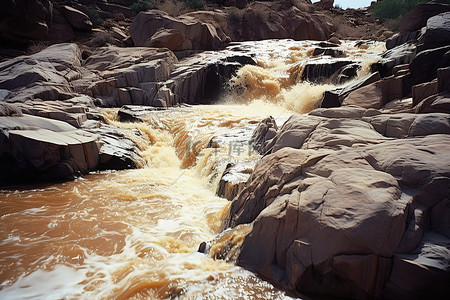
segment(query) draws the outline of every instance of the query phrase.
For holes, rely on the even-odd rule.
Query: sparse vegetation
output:
[[[91,21],[94,26],[98,26],[102,25],[103,21],[103,20],[100,16],[97,9],[93,6],[88,6],[86,12]]]
[[[34,42],[29,46],[27,50],[27,54],[31,55],[39,52],[43,50],[49,46],[49,43],[45,42]]]
[[[137,14],[142,11],[146,11],[147,10],[155,8],[153,7],[155,6],[151,3],[147,1],[140,1],[133,3],[130,7],[130,9],[136,14]]]
[[[205,7],[205,3],[204,0],[183,0],[181,1],[184,7],[194,9],[203,9]]]
[[[228,15],[228,21],[230,25],[239,25],[242,23],[243,19],[243,17],[241,13],[235,8],[233,8],[229,10]]]
[[[401,19],[404,15],[413,9],[418,4],[427,2],[427,0],[382,0],[384,1],[379,1],[374,5],[372,10],[373,14],[383,22],[385,26],[393,30],[397,30]],[[450,0],[441,0],[436,2],[450,4]]]
[[[96,47],[102,47],[107,45],[108,44],[114,44],[115,42],[114,38],[112,37],[110,33],[106,32],[95,32],[92,39],[90,42],[91,42],[91,46]]]

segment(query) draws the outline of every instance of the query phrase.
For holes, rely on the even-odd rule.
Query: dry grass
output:
[[[49,46],[50,44],[47,42],[34,42],[28,47],[27,51],[26,51],[28,55],[31,55],[39,52],[43,50]]]
[[[172,16],[178,16],[186,12],[186,10],[181,1],[173,0],[162,0],[158,2],[155,5],[156,8],[165,12]]]

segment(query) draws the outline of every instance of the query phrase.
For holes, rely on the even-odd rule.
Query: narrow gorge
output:
[[[82,1],[37,1],[38,9],[21,0],[15,5],[34,17],[26,21],[11,11],[0,29],[1,36],[15,46],[33,39],[49,43],[31,53],[1,49],[0,79],[0,299],[423,299],[445,299],[449,293],[450,271],[450,4],[432,2],[418,5],[403,17],[397,33],[391,32],[366,9],[343,9],[333,6],[333,1],[234,1],[210,4],[212,8],[175,14],[155,9],[132,12],[122,1],[97,1],[89,7]],[[101,31],[113,38],[100,46],[86,38]],[[95,25],[88,9],[95,7],[104,19],[102,25]]]

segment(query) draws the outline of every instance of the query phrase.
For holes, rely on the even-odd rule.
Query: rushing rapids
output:
[[[24,188],[2,190],[0,194],[0,214],[2,226],[0,230],[0,299],[106,298],[112,299],[171,298],[251,299],[255,298],[274,299],[290,298],[285,293],[251,273],[229,262],[214,259],[197,251],[200,242],[211,240],[219,233],[229,207],[228,201],[215,195],[220,177],[228,162],[256,161],[259,157],[246,143],[259,120],[271,115],[281,122],[293,111],[303,113],[310,111],[329,85],[315,85],[301,80],[306,63],[313,53],[313,47],[307,42],[290,42],[285,51],[262,53],[258,58],[258,66],[244,66],[231,83],[237,92],[225,97],[224,103],[208,106],[190,106],[151,112],[142,117],[142,123],[122,123],[117,120],[117,108],[103,111],[105,121],[115,126],[134,129],[131,138],[139,147],[146,164],[135,170],[101,172],[85,176],[74,181]],[[382,50],[380,44],[369,44],[362,49],[350,41],[341,47],[348,57],[364,61],[358,75],[367,74],[370,63],[377,59],[376,53]],[[212,147],[210,143],[212,137],[227,136],[220,145]],[[238,236],[230,237],[239,241],[247,231],[243,228]],[[211,249],[212,256],[219,257],[217,246]]]

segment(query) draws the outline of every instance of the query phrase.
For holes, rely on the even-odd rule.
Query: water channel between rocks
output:
[[[122,171],[107,171],[87,175],[70,182],[53,184],[25,189],[0,191],[0,216],[2,225],[0,229],[0,299],[106,298],[111,299],[153,299],[157,298],[218,299],[280,299],[289,298],[285,293],[251,273],[229,262],[218,260],[197,252],[200,242],[213,240],[222,229],[222,220],[226,217],[230,201],[216,196],[220,176],[229,162],[242,162],[255,163],[260,156],[247,144],[252,132],[260,120],[271,115],[281,124],[294,112],[306,113],[330,85],[314,85],[300,81],[305,62],[312,53],[312,48],[298,41],[296,46],[289,46],[287,51],[267,53],[259,58],[259,66],[245,66],[239,71],[235,83],[244,85],[244,92],[238,96],[224,96],[222,103],[208,106],[188,106],[146,113],[141,123],[122,123],[117,121],[117,109],[105,109],[103,113],[107,121],[112,125],[134,129],[131,139],[138,144],[146,164],[139,169]],[[341,46],[350,59],[358,58],[364,63],[359,75],[364,75],[369,65],[383,49],[379,44],[368,44],[363,49],[356,47],[353,41]],[[214,136],[220,143],[212,147],[210,142]]]

